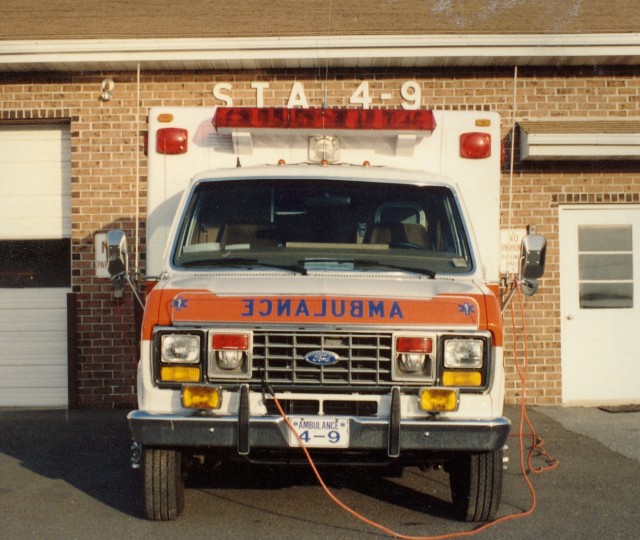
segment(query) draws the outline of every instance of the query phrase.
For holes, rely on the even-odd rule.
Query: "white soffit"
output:
[[[341,67],[378,67],[558,65],[628,65],[640,63],[640,33],[633,34],[491,35],[337,36],[179,39],[43,40],[0,41],[0,71],[56,71],[122,69],[135,69],[139,63],[141,69],[247,69]]]
[[[520,159],[529,161],[552,160],[640,160],[640,118],[622,120],[600,119],[570,120],[544,119],[519,122],[520,134]]]

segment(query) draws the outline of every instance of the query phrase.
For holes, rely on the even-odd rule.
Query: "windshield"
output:
[[[268,267],[305,272],[314,269],[394,271],[414,272],[433,276],[437,273],[468,273],[473,269],[467,237],[453,194],[448,188],[361,181],[268,179],[244,179],[238,180],[201,182],[195,190],[181,225],[172,261],[176,267]]]

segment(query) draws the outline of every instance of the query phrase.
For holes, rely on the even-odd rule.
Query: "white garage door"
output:
[[[3,351],[0,357],[0,406],[68,406],[68,370],[66,297],[70,289],[70,248],[71,226],[70,171],[70,142],[68,126],[44,125],[40,126],[9,126],[0,128],[0,198],[2,205],[0,216],[0,341]]]

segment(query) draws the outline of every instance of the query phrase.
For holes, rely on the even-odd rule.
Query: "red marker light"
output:
[[[427,354],[432,352],[432,339],[427,337],[396,337],[396,351],[400,353],[423,353]]]
[[[246,334],[214,334],[212,337],[212,349],[217,350],[231,350],[246,351],[249,347],[249,336]]]
[[[157,131],[156,150],[158,154],[173,155],[183,154],[187,152],[188,144],[188,132],[186,129],[178,128],[162,128]]]
[[[491,136],[489,133],[479,132],[471,132],[467,133],[463,133],[460,137],[460,157],[468,159],[483,159],[491,156]]]

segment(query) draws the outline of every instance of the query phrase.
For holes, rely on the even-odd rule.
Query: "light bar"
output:
[[[242,107],[218,107],[212,121],[216,131],[227,129],[295,129],[318,130],[380,130],[433,131],[437,125],[432,110],[370,109],[334,109],[312,108],[303,109]]]

